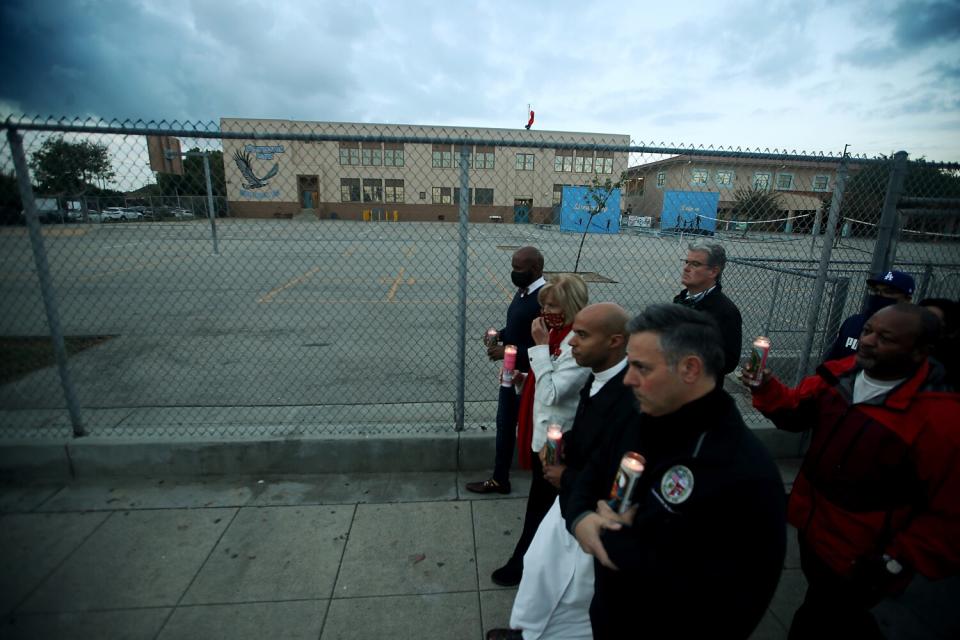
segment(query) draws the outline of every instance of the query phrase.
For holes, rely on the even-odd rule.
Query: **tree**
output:
[[[607,177],[602,183],[596,176],[591,178],[590,186],[588,185],[586,198],[589,209],[589,217],[585,226],[579,247],[574,269],[574,273],[578,272],[579,263],[584,243],[591,224],[595,216],[606,210],[608,201],[615,189],[619,189],[623,183],[625,178],[625,174],[621,174],[620,178],[616,182]]]
[[[157,173],[157,183],[159,187],[159,195],[166,196],[207,196],[206,180],[203,157],[198,155],[191,155],[183,157],[183,175]],[[211,179],[211,188],[215,203],[215,208],[219,209],[223,207],[226,194],[225,175],[222,151],[209,151],[209,159]],[[193,153],[201,153],[201,148],[195,147],[188,152]]]
[[[92,182],[96,178],[103,181],[112,179],[115,175],[112,169],[107,147],[90,141],[70,142],[61,136],[47,138],[33,155],[30,164],[39,193],[62,194],[70,196],[85,194],[96,188]]]
[[[736,220],[741,222],[752,221],[773,220],[778,217],[780,209],[780,193],[773,191],[769,191],[752,187],[739,187],[734,193],[735,201],[733,209],[733,214]],[[746,236],[748,226],[744,226],[744,236]]]
[[[859,235],[874,235],[874,225],[879,224],[894,159],[881,155],[881,162],[875,162],[857,167],[855,161],[843,195],[839,218],[852,223],[852,233]],[[956,171],[922,159],[907,162],[901,197],[960,198],[960,178]],[[937,219],[928,219],[933,228],[941,230],[953,228],[948,218],[944,217]],[[909,226],[911,220],[907,219],[905,226]]]
[[[17,179],[13,173],[5,173],[0,173],[0,224],[14,224],[21,220],[19,216],[22,206]]]

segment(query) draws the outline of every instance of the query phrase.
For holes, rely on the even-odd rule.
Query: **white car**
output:
[[[195,217],[191,211],[181,208],[175,208],[170,210],[170,215],[176,219],[191,219]]]
[[[111,220],[116,221],[141,220],[144,218],[143,213],[135,210],[121,207],[108,207],[103,210],[103,221]]]

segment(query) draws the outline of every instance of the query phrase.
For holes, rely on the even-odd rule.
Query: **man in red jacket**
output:
[[[960,396],[946,384],[942,367],[927,358],[938,330],[936,318],[924,308],[901,302],[877,312],[865,323],[856,355],[828,362],[792,390],[765,371],[759,386],[752,387],[753,405],[783,430],[812,432],[811,443],[789,499],[788,519],[798,530],[802,568],[809,584],[805,600],[794,616],[789,638],[879,638],[879,629],[869,609],[886,596],[898,594],[914,579],[935,583],[960,574]],[[753,380],[754,372],[745,370],[745,381]]]

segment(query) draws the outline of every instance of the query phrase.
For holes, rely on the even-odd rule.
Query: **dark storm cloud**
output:
[[[255,114],[262,117],[307,117],[335,113],[356,85],[343,68],[343,39],[352,33],[349,19],[340,18],[323,29],[325,43],[310,38],[313,31],[293,16],[284,24],[276,24],[284,14],[270,10],[270,5],[255,2],[223,3],[198,2],[151,8],[145,5],[114,1],[92,3],[13,0],[0,8],[0,61],[9,71],[0,91],[0,100],[28,113],[46,115],[95,115],[108,118],[215,120],[222,115]],[[313,21],[315,25],[332,18],[329,10]]]
[[[891,27],[889,37],[882,39],[874,38],[860,41],[855,47],[836,56],[838,61],[862,68],[880,68],[907,58],[938,45],[955,45],[960,37],[960,2],[939,0],[929,1],[906,0],[884,15],[885,21]]]
[[[920,3],[914,0],[905,2],[895,9],[891,15],[895,23],[893,34],[898,45],[905,48],[914,47],[925,47],[945,41],[950,43],[960,37],[960,3],[955,0]]]

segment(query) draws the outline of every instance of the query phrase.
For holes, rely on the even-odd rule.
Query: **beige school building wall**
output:
[[[231,214],[240,217],[288,217],[305,211],[323,219],[383,219],[407,221],[458,220],[459,151],[455,146],[426,143],[380,143],[280,140],[259,136],[297,134],[469,139],[476,141],[470,170],[471,222],[512,221],[517,204],[528,206],[530,222],[552,222],[557,189],[562,185],[588,184],[593,177],[616,180],[627,167],[627,152],[555,150],[550,144],[629,145],[629,135],[477,128],[223,118],[220,123],[223,132],[257,132],[256,139],[223,139],[226,183]],[[506,147],[496,143],[503,139],[545,144],[544,147]],[[602,166],[602,173],[584,170],[584,165]]]
[[[816,212],[829,198],[835,187],[837,163],[817,163],[792,160],[768,160],[695,156],[678,156],[671,158],[630,168],[627,173],[624,202],[632,215],[652,217],[655,227],[659,221],[666,191],[690,191],[719,192],[718,218],[730,219],[736,203],[736,194],[739,189],[755,188],[780,193],[779,206],[785,217],[794,217]],[[849,167],[852,174],[859,168],[853,163]]]

